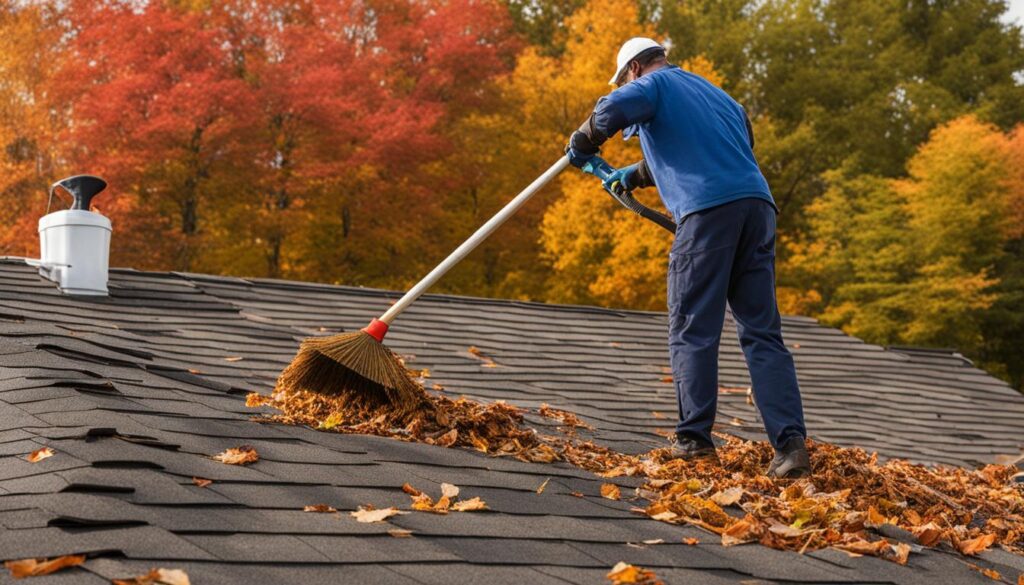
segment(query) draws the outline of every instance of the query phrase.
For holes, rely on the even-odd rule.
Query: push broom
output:
[[[562,157],[483,225],[384,313],[361,330],[332,336],[304,339],[294,360],[280,375],[277,385],[278,389],[304,390],[326,395],[344,395],[351,399],[380,405],[389,404],[400,412],[410,412],[426,405],[426,395],[409,371],[403,366],[396,355],[382,343],[392,322],[426,291],[508,219],[539,190],[569,165],[568,157]]]

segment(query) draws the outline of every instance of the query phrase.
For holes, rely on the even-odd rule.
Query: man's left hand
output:
[[[626,192],[632,191],[634,187],[632,180],[638,168],[639,162],[616,170],[603,182],[604,187],[617,195],[621,195]]]

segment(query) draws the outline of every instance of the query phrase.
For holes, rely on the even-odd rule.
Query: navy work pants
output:
[[[668,282],[669,335],[670,358],[678,400],[679,420],[676,431],[681,436],[709,442],[716,413],[718,390],[718,352],[727,302],[732,311],[752,382],[754,400],[761,414],[769,440],[777,449],[792,437],[806,437],[800,393],[793,360],[783,341],[775,293],[775,210],[768,202],[757,198],[745,198],[687,215],[678,227],[670,255]]]

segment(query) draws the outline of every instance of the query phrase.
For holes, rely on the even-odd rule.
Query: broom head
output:
[[[281,374],[277,383],[277,389],[304,390],[325,395],[342,396],[348,400],[374,407],[389,405],[402,414],[424,408],[429,403],[426,392],[403,365],[398,357],[381,342],[387,326],[376,320],[363,330],[326,337],[304,339],[294,360]]]

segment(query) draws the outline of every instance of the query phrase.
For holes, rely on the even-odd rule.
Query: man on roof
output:
[[[767,473],[774,477],[801,477],[810,474],[801,397],[792,356],[784,344],[775,293],[775,235],[777,207],[753,153],[754,135],[745,109],[722,90],[701,77],[668,63],[664,46],[649,38],[633,38],[624,43],[617,56],[617,69],[610,82],[618,88],[598,101],[591,115],[571,137],[566,150],[572,165],[582,168],[608,138],[621,131],[625,139],[639,134],[644,159],[617,171],[605,183],[628,190],[656,186],[664,204],[677,220],[676,236],[668,260],[669,351],[677,397],[679,421],[670,448],[671,457],[687,459],[716,457],[711,431],[716,417],[718,386],[718,351],[727,303],[731,309],[752,382],[753,397],[763,419],[767,435],[776,453]]]

